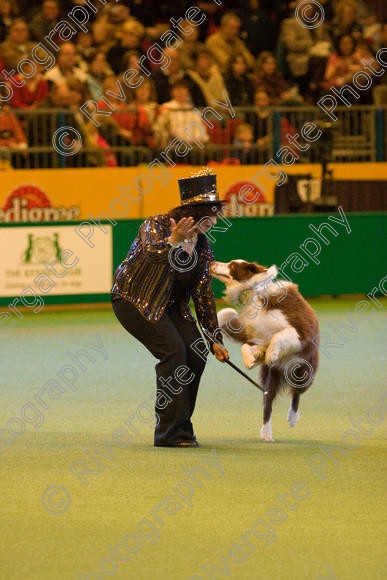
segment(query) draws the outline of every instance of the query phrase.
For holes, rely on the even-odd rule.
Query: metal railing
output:
[[[275,130],[277,137],[276,149],[286,141],[283,134],[286,129],[290,127],[290,133],[296,131],[299,135],[302,127],[309,122],[315,123],[322,132],[321,136],[316,142],[311,144],[308,150],[299,152],[299,163],[312,163],[325,161],[332,162],[368,162],[386,159],[383,151],[383,159],[378,159],[377,145],[375,131],[376,127],[377,109],[373,107],[360,106],[350,108],[344,107],[337,108],[334,113],[338,120],[332,120],[318,108],[308,108],[277,109],[273,112],[275,120]],[[384,131],[386,126],[379,126],[380,131]]]
[[[304,123],[313,122],[322,130],[321,138],[304,151],[298,150],[298,163],[387,161],[387,109],[368,106],[348,107],[338,107],[334,112],[338,119],[327,124],[328,117],[318,107],[278,107],[259,110],[255,107],[235,108],[235,117],[231,119],[227,112],[222,111],[222,118],[207,116],[207,120],[212,124],[211,128],[205,127],[207,135],[203,149],[186,137],[192,148],[183,156],[170,149],[167,153],[171,163],[202,165],[211,162],[233,164],[263,164],[272,159],[281,162],[280,148],[289,144],[286,135],[300,135]],[[134,166],[152,161],[166,151],[165,141],[161,147],[156,121],[146,131],[137,123],[136,110],[132,107],[119,111],[119,115],[132,115],[134,144],[127,135],[122,135],[116,122],[106,117],[97,118],[101,125],[97,130],[89,121],[86,131],[86,119],[79,111],[75,114],[67,109],[40,109],[29,111],[12,109],[0,112],[0,167],[12,167],[16,169],[117,166]],[[53,136],[56,130],[67,126],[76,128],[82,136],[82,146],[76,154],[62,154],[53,147]],[[246,147],[237,143],[238,127],[241,123],[251,126],[252,142]],[[166,143],[171,143],[176,135],[171,132]],[[170,111],[171,115],[178,114],[182,111]],[[299,136],[300,144],[306,142]]]

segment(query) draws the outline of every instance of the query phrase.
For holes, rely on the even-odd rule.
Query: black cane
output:
[[[263,388],[256,382],[253,380],[246,374],[234,364],[229,360],[225,360],[226,363],[228,364],[235,370],[254,385],[255,386],[263,392],[265,392]]]

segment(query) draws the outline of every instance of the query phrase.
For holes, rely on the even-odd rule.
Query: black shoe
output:
[[[181,447],[186,448],[199,447],[198,443],[195,438],[195,440],[187,440],[178,442],[174,444],[154,444],[155,447]]]
[[[194,440],[183,441],[178,443],[177,443],[176,447],[199,447],[199,445],[196,439]]]

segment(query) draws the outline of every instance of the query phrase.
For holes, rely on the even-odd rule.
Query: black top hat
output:
[[[217,190],[217,176],[209,173],[209,170],[203,170],[204,175],[198,175],[178,180],[180,191],[181,205],[196,204],[216,204],[225,203],[225,200],[219,200],[219,193]]]

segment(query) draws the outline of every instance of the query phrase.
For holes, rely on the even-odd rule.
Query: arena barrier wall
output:
[[[162,175],[162,170],[156,167],[150,172],[155,176],[150,179],[148,165],[141,166],[128,168],[59,169],[2,171],[0,193],[0,223],[19,222],[29,223],[54,222],[64,222],[87,219],[90,214],[95,217],[104,212],[115,219],[128,219],[139,218],[166,211],[180,203],[177,179],[188,176],[199,167],[179,166],[168,168],[168,174]],[[270,179],[264,171],[275,174],[275,167],[266,168],[262,165],[248,165],[246,166],[223,166],[213,169],[218,172],[218,188],[221,196],[232,202],[232,198],[245,184],[262,193],[256,203],[250,203],[242,208],[242,214],[251,217],[273,214],[274,191],[276,183],[276,178]],[[354,180],[365,181],[386,179],[387,163],[343,163],[329,165],[335,180]],[[314,178],[321,178],[321,167],[317,164],[298,164],[281,169],[290,175],[303,175],[310,174]],[[358,211],[365,210],[359,206]],[[377,206],[374,210],[382,209]]]
[[[241,258],[267,265],[276,264],[280,266],[284,264],[283,272],[299,285],[301,292],[306,296],[370,293],[386,275],[385,233],[387,229],[387,212],[372,213],[283,215],[263,218],[240,218],[230,219],[231,226],[218,222],[226,231],[213,232],[212,246],[217,260],[224,261]],[[107,221],[101,223],[106,233],[96,225],[92,235],[88,231],[90,245],[74,231],[81,222],[41,224],[2,224],[0,228],[0,280],[0,306],[7,306],[29,286],[43,297],[44,303],[51,304],[106,302],[110,300],[109,291],[114,270],[125,256],[132,241],[136,235],[142,220],[120,220],[114,227]],[[52,263],[60,254],[67,264],[66,275],[63,279],[55,279],[56,286],[52,288],[39,276],[46,271],[43,262]],[[214,288],[217,297],[222,296],[222,285],[215,279]],[[320,231],[320,237],[316,230],[324,223],[334,229],[337,235],[327,228]],[[64,250],[70,250],[73,254],[63,254]]]

